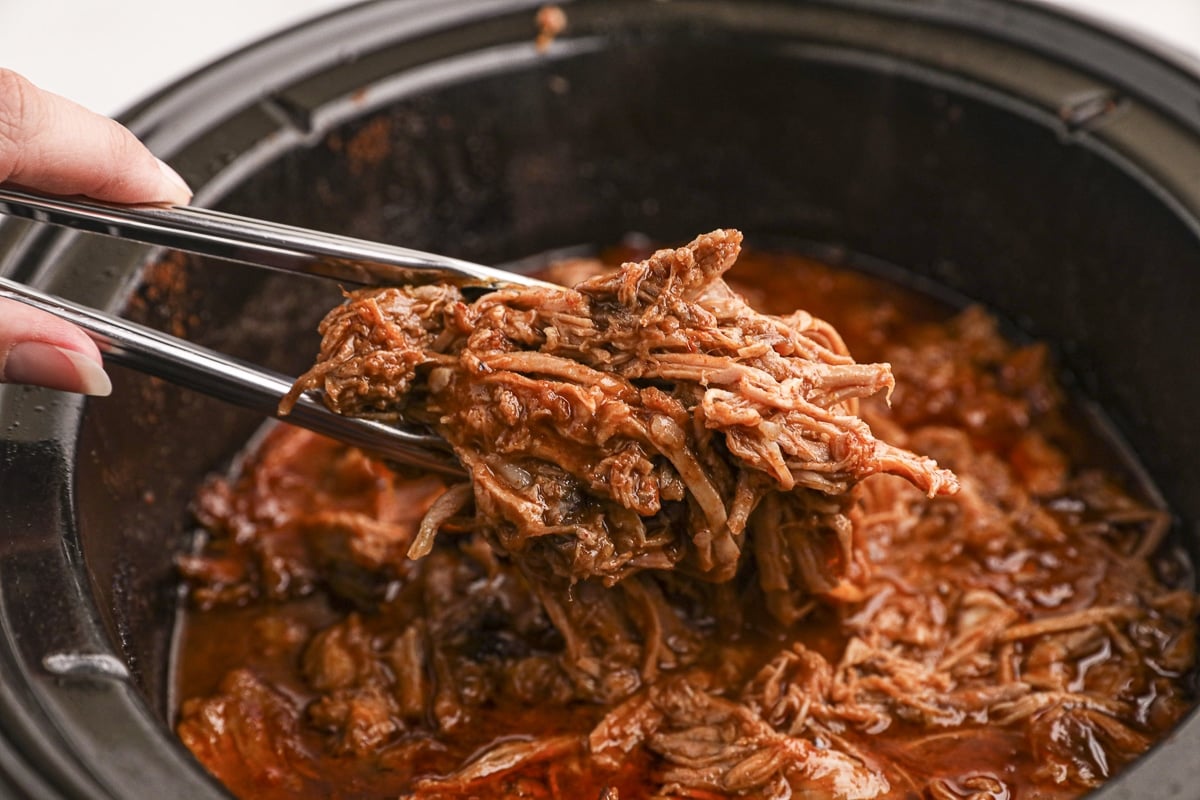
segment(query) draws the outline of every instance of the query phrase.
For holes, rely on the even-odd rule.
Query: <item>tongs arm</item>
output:
[[[291,379],[115,316],[46,294],[5,278],[0,278],[0,296],[49,312],[84,329],[97,344],[107,360],[232,403],[339,440],[398,463],[451,475],[462,475],[463,469],[445,441],[436,435],[378,421],[346,417],[330,411],[310,394],[303,394],[286,418],[278,414],[279,402],[292,386]]]
[[[270,222],[197,207],[183,206],[123,205],[84,198],[53,197],[17,187],[0,185],[0,212],[95,233],[271,269],[330,278],[346,284],[367,285],[413,285],[444,281],[465,286],[492,286],[510,284],[553,288],[551,284],[528,276],[428,252]]]
[[[557,287],[532,277],[417,250],[326,233],[194,207],[113,204],[90,199],[54,197],[18,187],[0,185],[0,213],[261,267],[334,279],[343,283],[366,285],[406,285],[440,282],[488,288],[506,284],[530,287]],[[95,340],[108,360],[277,418],[278,404],[291,387],[290,379],[131,322],[36,291],[24,285],[0,278],[0,294],[60,316],[84,329]],[[446,473],[463,474],[446,441],[429,433],[376,421],[344,417],[333,413],[306,393],[287,416],[287,421],[360,447],[399,463]]]

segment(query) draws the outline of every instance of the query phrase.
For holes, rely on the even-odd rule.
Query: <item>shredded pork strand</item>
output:
[[[956,492],[956,478],[930,460],[879,440],[856,414],[858,398],[892,390],[894,380],[887,364],[855,364],[835,329],[801,310],[784,317],[756,312],[722,278],[740,254],[741,233],[719,230],[563,289],[504,288],[468,304],[452,286],[370,289],[353,293],[321,323],[322,345],[317,364],[297,381],[282,410],[306,389],[320,389],[329,408],[341,414],[424,419],[449,440],[471,476],[475,526],[541,580],[599,578],[610,584],[645,569],[675,569],[716,583],[733,579],[747,551],[747,536],[757,539],[758,555],[776,566],[762,581],[775,615],[794,619],[806,590],[824,594],[836,588],[851,562],[845,517],[852,485],[874,473],[900,474],[930,496]],[[433,524],[425,526],[411,555],[429,552]],[[434,510],[437,523],[447,520],[440,503]]]

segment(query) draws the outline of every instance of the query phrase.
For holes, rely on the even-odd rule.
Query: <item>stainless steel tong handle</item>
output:
[[[0,185],[0,213],[275,270],[319,276],[359,285],[404,285],[443,281],[468,286],[520,285],[554,287],[531,277],[426,252],[268,222],[195,207],[141,205],[128,206],[81,198],[60,198],[17,187]],[[0,296],[26,303],[77,324],[94,339],[108,360],[277,418],[278,403],[291,387],[290,379],[131,322],[38,291],[0,277]],[[350,418],[334,414],[309,395],[302,396],[285,420],[405,464],[449,474],[462,474],[462,469],[443,438],[383,422]]]
[[[121,318],[67,301],[0,277],[0,296],[30,305],[74,323],[88,333],[110,361],[165,380],[326,435],[400,463],[445,474],[462,475],[463,469],[441,437],[373,420],[346,417],[331,412],[309,394],[302,395],[289,415],[279,418],[278,403],[291,387],[290,379]]]
[[[196,207],[139,205],[129,206],[81,198],[58,198],[8,186],[0,186],[0,212],[42,222],[277,270],[320,276],[358,285],[405,285],[444,281],[464,285],[492,286],[505,284],[550,287],[548,283],[524,275],[427,252],[269,222]]]

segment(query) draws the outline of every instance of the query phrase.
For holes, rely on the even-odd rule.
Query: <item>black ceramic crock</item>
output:
[[[542,52],[535,45],[537,2],[518,0],[390,1],[359,5],[266,40],[185,79],[130,111],[124,120],[196,187],[199,204],[498,263],[558,249],[614,242],[633,230],[670,242],[722,225],[742,228],[752,242],[795,242],[835,258],[846,252],[902,266],[911,280],[935,284],[986,304],[1026,333],[1052,341],[1077,390],[1103,407],[1178,515],[1177,542],[1194,557],[1200,549],[1200,370],[1195,368],[1200,341],[1200,79],[1182,60],[1042,7],[991,0],[684,0],[563,3],[569,27]],[[223,793],[174,738],[168,720],[171,637],[179,596],[171,558],[189,545],[188,503],[203,475],[223,468],[261,422],[252,415],[138,375],[115,370],[113,397],[92,401],[27,387],[0,390],[0,794],[46,798],[222,797]],[[314,322],[339,298],[336,287],[8,220],[0,224],[0,272],[76,300],[129,316],[293,375],[314,353]],[[1193,713],[1170,737],[1093,796],[1100,798],[1200,798],[1200,720]]]

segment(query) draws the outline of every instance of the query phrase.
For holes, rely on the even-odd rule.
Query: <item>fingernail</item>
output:
[[[164,161],[160,159],[156,159],[163,175],[182,193],[178,198],[172,198],[182,204],[189,202],[193,194],[192,190],[180,175],[169,165]]]
[[[4,382],[35,385],[94,396],[109,396],[112,390],[111,380],[100,364],[80,353],[43,342],[22,342],[12,347],[3,366]]]

